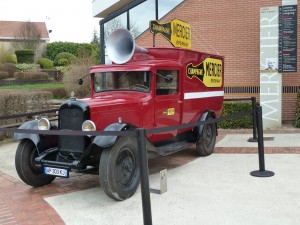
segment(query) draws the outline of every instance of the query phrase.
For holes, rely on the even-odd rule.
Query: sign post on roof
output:
[[[160,34],[164,37],[175,47],[183,48],[187,49],[191,49],[191,28],[189,24],[185,22],[178,19],[173,19],[173,20],[167,23],[160,23],[156,20],[151,20],[150,23],[150,32],[154,34],[154,35],[159,34]]]

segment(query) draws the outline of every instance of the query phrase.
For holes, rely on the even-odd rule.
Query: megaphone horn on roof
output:
[[[125,63],[130,60],[134,53],[135,52],[147,53],[149,51],[148,50],[135,44],[134,38],[133,37],[129,31],[125,29],[119,29],[112,32],[109,37],[106,46],[108,55],[112,61],[118,64],[122,64]]]

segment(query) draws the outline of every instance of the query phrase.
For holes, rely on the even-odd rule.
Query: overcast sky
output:
[[[93,31],[96,30],[99,35],[99,18],[93,18],[92,11],[92,0],[5,0],[7,1],[1,0],[0,9],[0,20],[17,21],[46,22],[48,30],[53,30],[50,34],[50,42],[61,41],[65,42],[90,43],[93,37]]]

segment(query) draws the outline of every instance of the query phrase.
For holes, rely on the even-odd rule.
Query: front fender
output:
[[[20,133],[14,133],[13,139],[16,140],[28,139],[32,140],[35,145],[37,146],[40,141],[40,135],[36,134]],[[29,121],[21,125],[18,129],[36,130],[38,130],[38,120],[32,120],[34,121]]]
[[[113,145],[116,141],[118,137],[119,136],[96,136],[94,139],[93,144],[97,145],[98,146],[103,148],[105,147],[109,147]],[[115,123],[111,124],[104,129],[104,131],[120,131],[124,129],[126,127],[128,127],[128,124],[122,123]]]
[[[57,146],[58,144],[58,136],[48,135],[44,135],[24,133],[14,133],[13,139],[15,140],[30,139],[34,144],[39,152],[39,153],[45,150],[46,149]],[[21,125],[18,129],[37,130],[39,130],[38,125],[38,120],[31,120],[33,121],[29,121]],[[55,129],[55,127],[51,125],[51,129]]]

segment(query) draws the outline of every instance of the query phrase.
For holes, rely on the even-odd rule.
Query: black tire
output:
[[[113,147],[109,149],[105,149],[102,153],[100,161],[99,172],[99,176],[101,185],[106,194],[112,199],[121,201],[126,199],[132,196],[136,191],[139,185],[140,179],[140,172],[138,168],[137,150],[137,146],[136,139],[131,137],[120,137],[116,142]]]
[[[55,176],[51,176],[43,174],[43,170],[39,169],[34,166],[34,159],[38,156],[38,152],[36,148],[36,147],[31,140],[27,139],[22,139],[24,140],[21,140],[17,148],[15,158],[15,164],[16,170],[21,180],[25,183],[31,186],[36,187],[40,187],[48,184],[52,182],[55,178]]]
[[[206,156],[211,155],[214,151],[216,140],[217,129],[215,123],[211,123],[209,124],[205,124],[203,128],[202,133],[199,139],[196,143],[196,151],[198,155],[202,156]],[[209,117],[205,120],[207,120],[212,117]]]

